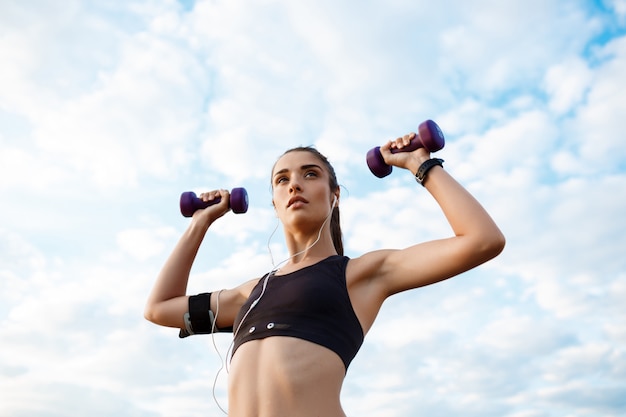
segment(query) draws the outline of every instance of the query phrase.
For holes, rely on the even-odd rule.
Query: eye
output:
[[[279,184],[284,182],[288,180],[289,179],[285,176],[280,176],[282,177],[278,177],[275,182],[277,183],[275,184]]]
[[[304,176],[306,178],[313,178],[318,176],[318,175],[316,171],[307,171]]]

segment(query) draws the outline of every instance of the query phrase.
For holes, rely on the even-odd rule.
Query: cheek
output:
[[[285,197],[285,193],[280,190],[282,189],[274,189],[272,192],[272,205],[274,209],[278,209],[282,207],[284,205],[285,199],[290,197]]]
[[[321,187],[316,191],[315,195],[317,200],[321,202],[332,202],[332,195],[329,191],[327,187]]]

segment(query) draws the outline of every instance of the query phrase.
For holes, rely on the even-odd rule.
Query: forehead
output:
[[[280,157],[274,166],[273,170],[273,174],[280,171],[289,170],[289,171],[298,170],[304,167],[308,167],[312,165],[316,165],[323,169],[323,164],[318,157],[311,153],[306,151],[292,151]]]

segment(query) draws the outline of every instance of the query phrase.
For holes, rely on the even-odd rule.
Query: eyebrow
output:
[[[316,164],[305,164],[300,167],[300,170],[303,171],[313,168],[315,168],[321,171],[322,171],[322,167]],[[285,168],[278,171],[274,174],[274,178],[275,177],[278,175],[283,174],[289,171],[289,169]]]

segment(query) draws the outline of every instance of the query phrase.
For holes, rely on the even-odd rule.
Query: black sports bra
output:
[[[254,340],[275,336],[288,336],[303,339],[325,347],[333,351],[342,359],[346,370],[361,346],[364,338],[363,330],[352,306],[347,289],[345,272],[349,258],[335,255],[317,263],[288,274],[270,277],[264,294],[258,303],[249,313],[240,328],[241,320],[249,310],[251,305],[261,294],[264,281],[267,275],[262,278],[252,291],[248,299],[239,312],[234,323],[234,329],[239,329],[234,339],[233,356],[241,344]]]

